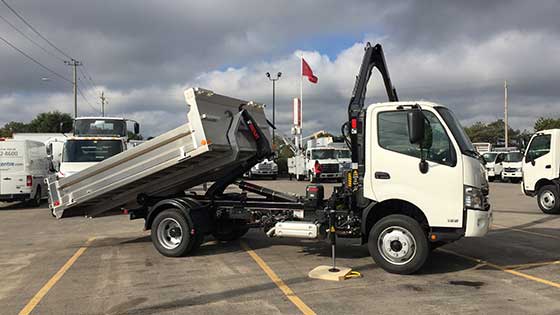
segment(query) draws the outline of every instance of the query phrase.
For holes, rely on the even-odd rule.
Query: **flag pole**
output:
[[[303,142],[302,144],[303,136],[303,53],[302,51],[300,58],[301,56],[300,63],[300,136],[299,134],[300,140],[300,145],[303,149]]]

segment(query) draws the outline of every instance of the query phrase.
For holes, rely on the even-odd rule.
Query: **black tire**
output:
[[[204,235],[200,233],[195,233],[194,235],[190,233],[193,229],[182,211],[178,209],[167,209],[157,214],[151,226],[151,236],[152,242],[157,250],[163,255],[169,257],[179,257],[187,255],[193,252],[203,243]],[[170,246],[173,240],[168,236],[172,233],[174,233],[176,237],[180,232],[180,241],[177,242],[176,246]],[[181,227],[179,232],[176,227]],[[162,235],[158,235],[161,231]]]
[[[39,207],[41,206],[42,192],[41,187],[39,184],[36,189],[36,192],[32,200],[30,200],[30,204],[34,207]]]
[[[489,176],[488,179],[489,182],[493,182],[495,177],[493,176]]]
[[[398,274],[412,274],[419,270],[425,263],[429,255],[430,251],[426,232],[415,219],[404,215],[389,215],[379,221],[371,228],[368,241],[368,248],[371,256],[376,263],[387,272]],[[404,235],[397,240],[393,240],[389,243],[386,243],[388,250],[381,252],[377,242],[392,239],[390,234],[399,235]],[[391,261],[391,257],[388,258],[384,255],[396,255],[402,253],[406,260],[402,261]],[[411,240],[414,245],[408,244]],[[398,254],[389,254],[391,252]]]
[[[555,185],[545,185],[538,190],[537,197],[537,202],[539,207],[543,213],[548,214],[560,214],[560,195]]]
[[[277,180],[277,176],[272,176],[272,180]]]

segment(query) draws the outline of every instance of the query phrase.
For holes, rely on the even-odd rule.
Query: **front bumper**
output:
[[[465,237],[481,237],[486,235],[491,226],[493,221],[493,217],[492,210],[484,211],[478,210],[468,209],[467,208]]]
[[[278,173],[278,171],[268,170],[252,170],[251,173],[253,175],[260,176],[273,175],[277,175]]]
[[[522,171],[510,172],[503,171],[502,173],[502,177],[505,178],[522,178],[523,176],[523,175]]]
[[[22,201],[29,200],[31,195],[28,193],[22,193],[18,194],[4,194],[0,195],[0,201],[7,202],[18,201]]]
[[[318,178],[342,178],[342,173],[319,173],[321,174],[317,175]]]
[[[497,176],[495,175],[495,171],[492,169],[493,170],[487,169],[487,173],[488,177],[493,177]]]

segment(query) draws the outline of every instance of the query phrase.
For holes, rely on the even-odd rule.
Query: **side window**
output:
[[[551,135],[540,135],[533,138],[528,149],[526,156],[526,162],[533,160],[545,155],[550,152]]]
[[[378,141],[380,146],[388,150],[419,158],[421,153],[418,145],[411,144],[408,135],[407,113],[404,111],[391,111],[389,112],[382,112],[378,114]],[[432,147],[424,151],[426,160],[446,165],[453,166],[456,164],[456,156],[454,148],[443,126],[437,117],[432,113],[428,111],[423,111],[431,127]]]

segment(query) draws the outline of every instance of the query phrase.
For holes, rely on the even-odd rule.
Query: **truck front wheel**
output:
[[[155,247],[162,255],[170,257],[177,257],[184,256],[192,252],[198,248],[202,242],[204,237],[201,233],[197,233],[189,223],[183,212],[178,209],[168,209],[158,213],[151,225],[151,239]]]
[[[415,219],[404,215],[389,215],[379,221],[371,228],[368,241],[368,247],[370,254],[376,263],[382,268],[390,273],[403,274],[411,274],[419,270],[427,260],[430,250],[426,233]]]
[[[542,212],[546,214],[560,214],[560,202],[559,193],[555,185],[546,185],[539,189],[538,193],[537,198],[538,205]]]

